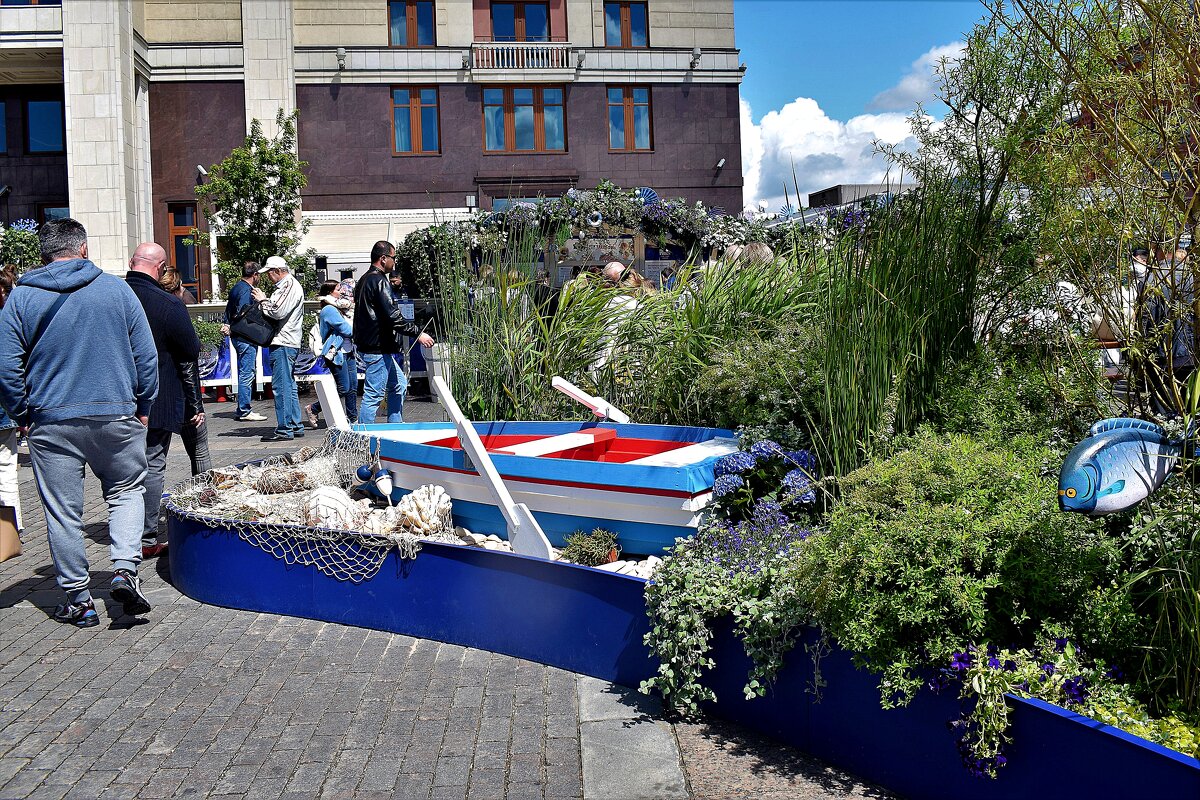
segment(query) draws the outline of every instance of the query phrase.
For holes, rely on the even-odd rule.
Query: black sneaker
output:
[[[99,619],[93,601],[89,600],[83,603],[67,603],[57,606],[53,614],[53,620],[66,624],[72,624],[78,627],[92,627],[99,624]]]
[[[122,603],[124,614],[131,616],[135,616],[148,613],[152,607],[140,588],[140,580],[136,574],[124,569],[117,569],[114,573],[110,586],[110,596],[115,600]]]

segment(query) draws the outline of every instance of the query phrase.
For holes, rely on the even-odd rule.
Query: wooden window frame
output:
[[[198,203],[193,201],[170,201],[166,203],[167,211],[167,229],[169,246],[167,250],[169,267],[179,272],[179,266],[175,261],[175,249],[176,237],[181,236],[191,237],[194,230],[199,228],[199,210]],[[191,247],[195,255],[195,273],[193,282],[183,283],[184,287],[190,290],[195,297],[201,298],[201,287],[205,284],[206,271],[202,264],[199,245],[194,243]],[[182,206],[191,207],[193,226],[178,226],[174,224],[173,208]]]
[[[389,37],[389,47],[404,49],[428,49],[437,47],[437,5],[436,1],[431,2],[432,10],[432,32],[433,40],[428,44],[413,44],[417,39],[418,26],[416,6],[422,0],[388,0],[387,7],[387,21]],[[397,44],[391,40],[391,28],[392,8],[397,5],[405,5],[406,35],[408,44]]]
[[[612,148],[609,137],[609,153],[649,153],[654,152],[654,128],[653,97],[652,88],[647,85],[605,85],[606,105],[605,126],[607,130],[608,119],[607,114],[609,109],[616,105],[608,99],[608,91],[612,89],[621,89],[624,121],[625,140],[626,146],[622,148]],[[649,148],[637,148],[634,130],[634,108],[639,104],[634,102],[633,93],[634,89],[645,89],[647,93],[647,101],[645,105],[648,111],[649,143]]]
[[[648,49],[650,45],[650,34],[648,2],[641,0],[605,0],[603,4],[604,8],[603,17],[605,21],[605,47],[612,49]],[[640,5],[646,9],[646,45],[632,45],[631,15],[630,5]],[[619,44],[609,44],[607,40],[607,9],[608,5],[617,5],[620,9],[621,31],[621,40]]]
[[[440,93],[436,85],[399,85],[391,87],[391,113],[390,117],[392,149],[393,157],[434,156],[441,155],[441,138],[443,129],[440,117]],[[432,89],[435,94],[434,106],[437,115],[438,137],[438,148],[433,150],[418,149],[424,145],[422,139],[421,110],[427,106],[420,101],[420,91]],[[407,107],[409,111],[410,128],[414,149],[410,152],[396,150],[395,112],[397,108],[406,107],[396,103],[395,92],[405,90],[409,91],[409,101]]]
[[[566,87],[558,84],[487,86],[483,89],[499,89],[504,92],[503,107],[505,149],[487,149],[486,109],[496,104],[489,104],[481,98],[481,125],[483,153],[487,155],[560,155],[569,152],[566,107]],[[532,89],[534,93],[534,150],[515,150],[515,112],[514,91],[520,89]],[[562,104],[550,104],[563,108],[563,149],[548,150],[545,146],[545,129],[543,92],[548,89],[562,91]]]
[[[555,41],[553,34],[553,22],[549,0],[495,0],[489,3],[489,22],[491,26],[490,37],[492,42],[497,42],[492,11],[497,2],[514,6],[514,42],[529,42],[525,28],[525,5],[538,5],[546,7],[547,30],[545,42]],[[531,40],[539,43],[544,40]]]

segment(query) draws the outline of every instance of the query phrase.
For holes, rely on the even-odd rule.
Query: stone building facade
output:
[[[310,167],[303,212],[313,223],[305,243],[327,258],[331,271],[363,265],[372,240],[397,239],[416,227],[520,198],[550,197],[608,179],[735,210],[742,202],[738,87],[743,73],[734,39],[732,0],[67,0],[60,5],[41,0],[30,6],[0,6],[0,184],[12,187],[0,204],[3,221],[69,213],[88,226],[93,257],[106,271],[121,272],[130,251],[141,240],[158,240],[201,294],[213,289],[207,251],[183,243],[191,226],[207,227],[194,200],[200,169],[219,161],[241,142],[253,118],[271,134],[277,109],[299,110],[298,150]]]

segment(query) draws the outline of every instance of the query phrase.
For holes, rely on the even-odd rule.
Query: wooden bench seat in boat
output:
[[[618,433],[614,430],[597,428],[552,436],[494,449],[488,451],[498,454],[537,457],[550,455],[615,439]]]

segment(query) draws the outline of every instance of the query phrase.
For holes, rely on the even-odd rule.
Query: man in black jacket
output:
[[[199,426],[205,420],[199,397],[199,386],[194,371],[187,368],[187,363],[198,361],[200,342],[182,301],[158,284],[167,261],[163,247],[151,242],[139,245],[129,262],[130,271],[125,278],[143,307],[152,332],[158,356],[159,392],[150,410],[147,434],[147,474],[145,482],[145,514],[142,538],[143,559],[159,556],[167,547],[158,541],[159,513],[165,479],[165,469],[172,433],[181,433],[183,425]],[[188,419],[184,409],[201,409]]]
[[[388,278],[395,266],[395,249],[388,241],[378,241],[371,250],[372,266],[355,287],[355,313],[353,327],[353,339],[365,368],[364,394],[357,422],[367,424],[374,423],[380,405],[386,396],[389,424],[402,422],[402,410],[407,384],[398,356],[400,352],[399,336],[404,335],[416,337],[419,344],[425,347],[433,346],[433,338],[403,317],[400,306],[395,300]]]

